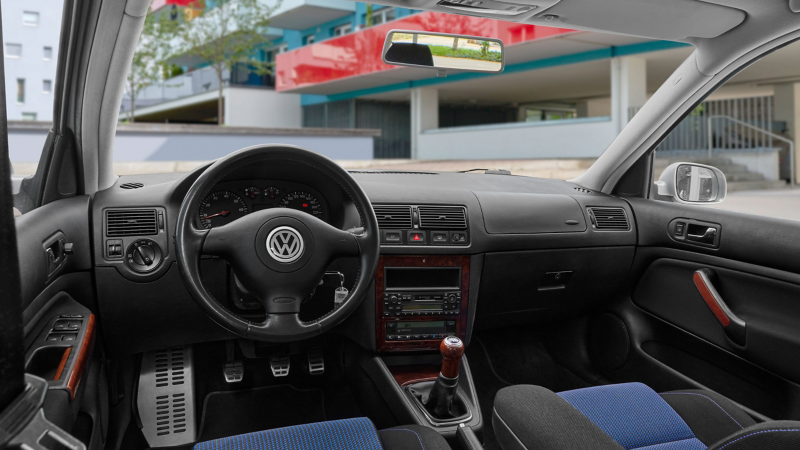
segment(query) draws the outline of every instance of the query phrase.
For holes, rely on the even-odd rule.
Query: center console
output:
[[[443,338],[453,335],[465,340],[466,336],[469,290],[469,256],[381,256],[376,277],[377,351],[382,352],[394,352],[428,350],[437,350]]]

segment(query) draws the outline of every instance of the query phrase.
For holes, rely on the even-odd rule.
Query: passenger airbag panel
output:
[[[577,201],[568,195],[489,192],[475,192],[481,206],[483,213],[486,231],[491,234],[526,234],[580,232],[587,231],[586,222],[581,208]]]

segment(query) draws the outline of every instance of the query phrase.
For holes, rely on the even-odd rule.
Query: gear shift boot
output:
[[[435,381],[428,381],[417,383],[406,387],[407,391],[414,400],[418,408],[425,412],[429,419],[433,422],[438,424],[468,420],[471,416],[471,412],[462,395],[457,392],[457,379],[449,386],[440,386],[441,388],[434,389],[434,385],[441,382],[443,376]]]

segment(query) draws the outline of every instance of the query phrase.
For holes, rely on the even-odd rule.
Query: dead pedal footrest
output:
[[[146,352],[142,355],[137,397],[138,412],[143,426],[142,431],[150,447],[167,447],[194,443],[197,437],[195,414],[192,355],[191,346],[182,346],[163,350]]]

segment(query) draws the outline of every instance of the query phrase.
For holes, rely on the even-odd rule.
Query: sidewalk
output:
[[[790,220],[800,221],[800,188],[794,189],[769,190],[749,191],[741,191],[729,193],[724,201],[720,204],[707,206],[713,208],[750,214]]]

